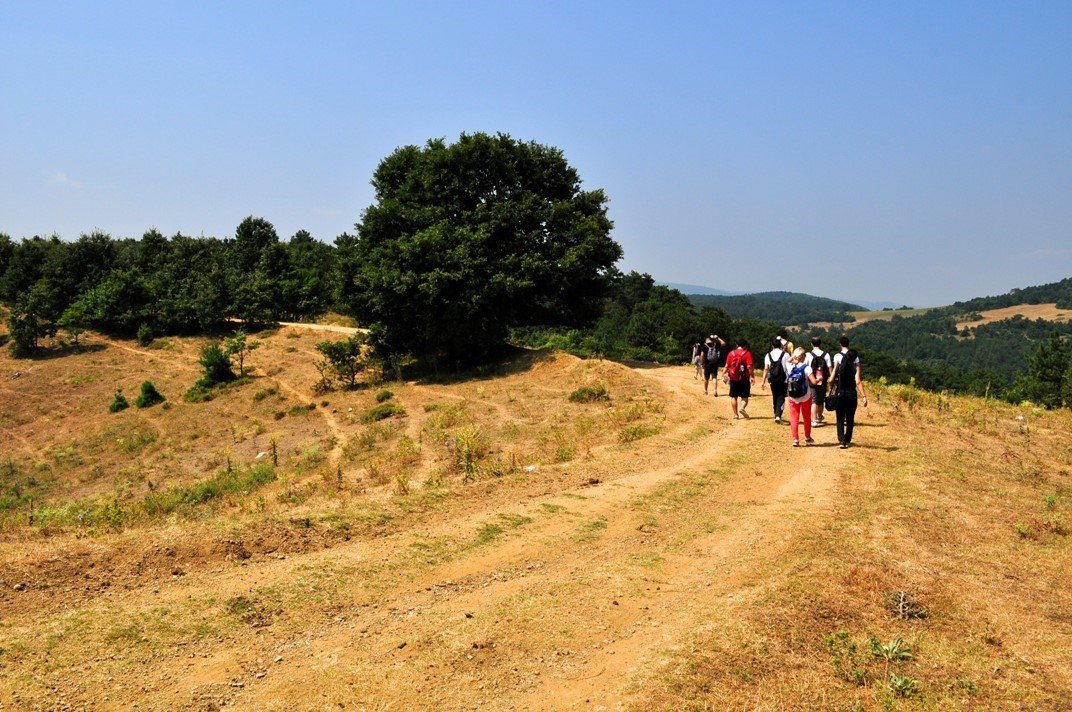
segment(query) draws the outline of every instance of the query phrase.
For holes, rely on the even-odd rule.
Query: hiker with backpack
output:
[[[694,380],[698,380],[703,372],[703,349],[701,348],[703,343],[702,339],[698,339],[693,343],[692,347],[691,364],[695,367]]]
[[[811,436],[812,422],[810,417],[815,379],[812,367],[806,359],[806,353],[804,347],[797,347],[785,361],[786,377],[786,392],[790,407],[790,427],[793,447],[800,447],[799,426],[802,419],[804,428],[805,444],[809,445],[815,443]]]
[[[813,396],[813,414],[812,427],[825,426],[824,409],[824,402],[832,369],[832,363],[830,355],[821,348],[821,338],[816,336],[811,339],[812,348],[805,356],[806,361],[812,369],[814,377],[816,377]]]
[[[836,404],[835,408],[837,433],[840,449],[846,449],[851,445],[853,433],[855,416],[859,399],[862,399],[864,408],[869,404],[862,382],[862,368],[858,352],[849,347],[850,343],[848,337],[843,336],[838,340],[842,350],[833,358],[833,390],[836,396]]]
[[[723,346],[727,343],[716,334],[711,334],[705,340],[700,349],[700,353],[703,365],[704,381],[704,394],[708,394],[709,383],[714,380],[714,396],[718,397],[717,386],[717,375],[721,354],[720,344]]]
[[[771,350],[764,356],[764,370],[760,388],[765,389],[768,382],[770,385],[775,423],[779,425],[782,421],[787,388],[786,381],[786,370],[784,361],[787,353],[783,347],[782,339],[775,337],[771,343]]]
[[[726,366],[724,372],[724,380],[729,386],[729,393],[734,419],[748,418],[747,407],[750,396],[750,388],[754,380],[753,360],[748,341],[744,339],[738,339],[735,348],[726,356]],[[738,408],[738,400],[742,402]]]

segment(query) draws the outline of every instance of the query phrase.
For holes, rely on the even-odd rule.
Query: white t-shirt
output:
[[[780,348],[775,348],[765,354],[764,363],[764,367],[767,371],[772,366],[775,360],[784,362],[785,356],[786,355],[784,350]],[[774,360],[772,360],[772,353],[774,356]]]
[[[824,357],[826,364],[825,373],[829,376],[832,372],[831,358],[829,354],[824,352],[820,347],[814,347],[811,351],[807,352],[805,356],[805,363],[811,366],[815,358]],[[818,385],[811,385],[814,392],[825,391],[827,385],[825,381]]]
[[[802,403],[811,399],[813,395],[813,389],[809,380],[807,382],[809,387],[804,396],[796,397],[787,394],[787,398],[792,402],[798,404]],[[788,378],[794,368],[798,366],[791,361],[787,354],[783,359],[783,364]],[[812,375],[813,371],[811,367],[805,359],[804,366],[804,371],[805,379]]]

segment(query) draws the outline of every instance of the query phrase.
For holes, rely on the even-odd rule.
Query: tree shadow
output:
[[[533,350],[514,347],[506,347],[491,358],[480,364],[459,367],[452,369],[442,368],[438,369],[422,364],[409,364],[401,368],[402,380],[412,380],[425,385],[448,385],[492,380],[500,377],[525,373],[531,370],[538,364],[553,361],[556,357],[557,350],[551,349]]]
[[[105,350],[107,345],[99,343],[92,343],[90,344],[66,344],[43,347],[25,357],[28,361],[47,361],[85,353],[96,353]]]

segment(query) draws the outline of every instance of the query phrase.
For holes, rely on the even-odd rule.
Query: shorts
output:
[[[729,382],[729,396],[732,398],[737,398],[748,399],[750,396],[750,381],[746,380],[737,381],[731,380]]]
[[[718,366],[717,362],[708,362],[704,361],[704,373],[705,379],[710,379],[717,378]]]

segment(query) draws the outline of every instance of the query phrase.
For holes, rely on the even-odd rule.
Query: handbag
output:
[[[826,396],[824,400],[824,406],[825,410],[833,412],[837,409],[839,398],[836,390]]]

